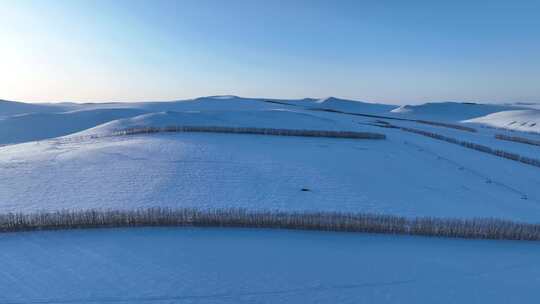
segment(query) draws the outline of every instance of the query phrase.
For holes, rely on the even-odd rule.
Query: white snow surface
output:
[[[245,229],[143,228],[42,232],[0,234],[0,303],[279,303],[493,303],[537,303],[540,280],[540,246],[533,242],[489,241],[425,238],[387,235]]]
[[[381,113],[385,113],[390,111],[396,108],[398,106],[374,103],[370,103],[351,100],[343,99],[333,97],[329,97],[313,101],[314,105],[312,104],[307,104],[307,106],[318,108],[336,110],[350,112],[358,112],[370,114]]]
[[[250,99],[233,96],[200,98],[188,101],[67,105],[71,110],[62,109],[59,113],[19,113],[0,120],[0,141],[4,143],[59,136],[55,138],[0,147],[0,212],[26,212],[42,210],[104,208],[123,209],[157,206],[215,208],[239,207],[252,209],[311,210],[351,211],[416,216],[461,217],[492,217],[523,221],[540,222],[540,176],[538,168],[403,131],[373,126],[375,118],[312,110],[325,104],[350,112],[373,111],[382,116],[416,117],[389,112],[392,106],[375,105],[333,98],[318,101],[314,99],[291,100]],[[200,133],[167,133],[112,137],[105,136],[115,131],[135,127],[161,127],[171,125],[229,126],[359,131],[385,133],[387,140],[364,140]],[[493,137],[498,130],[480,127],[475,133],[405,121],[386,120],[393,124],[421,129],[485,145],[532,158],[539,158],[538,147],[497,140]],[[433,104],[428,107],[431,114],[444,115],[445,109],[469,107],[482,109],[482,105],[458,104]],[[471,115],[450,111],[445,122]],[[499,106],[485,105],[485,109],[474,112],[488,112]],[[85,135],[106,135],[95,139]]]
[[[540,168],[480,152],[397,129],[376,127],[385,123],[432,132],[533,158],[540,158],[539,147],[494,139],[498,132],[537,139],[533,122],[538,120],[540,110],[510,105],[479,105],[447,103],[400,108],[334,98],[290,100],[215,96],[172,102],[37,105],[0,101],[0,213],[88,209],[128,209],[154,207],[241,208],[256,210],[364,212],[413,217],[496,218],[540,224]],[[537,303],[540,280],[540,248],[536,242],[521,242],[443,239],[386,235],[243,229],[134,228],[0,234],[0,303],[435,303]],[[205,133],[159,133],[108,137],[114,131],[137,127],[163,127],[171,125],[226,126],[358,131],[384,133],[386,140],[371,140]],[[426,119],[475,127],[475,133],[412,121],[389,118]],[[325,111],[321,109],[373,115],[361,116]]]
[[[116,120],[110,122],[72,135],[79,136],[99,134],[109,134],[115,131],[147,126],[158,127],[176,126],[180,125],[189,126],[217,126],[240,127],[276,128],[295,129],[326,130],[344,130],[350,128],[346,121],[343,122],[318,116],[304,110],[273,109],[269,110],[241,111],[191,111],[177,112],[169,111],[145,114],[129,118]]]
[[[0,144],[4,144],[24,142],[57,137],[91,128],[101,124],[123,118],[130,117],[144,113],[145,111],[137,109],[112,109],[98,109],[80,110],[56,113],[34,113],[14,115],[0,120]]]
[[[239,207],[254,209],[357,211],[415,216],[464,217],[493,217],[540,222],[540,175],[537,168],[513,162],[411,134],[404,134],[393,131],[387,140],[364,140],[200,133],[173,133],[76,140],[62,139],[7,146],[0,149],[0,211],[24,211],[97,208],[125,209],[156,206],[215,208]],[[309,192],[299,191],[307,187]]]
[[[540,110],[529,109],[531,110],[519,110],[505,111],[494,113],[484,116],[470,119],[463,122],[482,124],[493,127],[506,129],[523,131],[540,133]]]
[[[520,108],[519,106],[502,105],[492,104],[460,103],[456,102],[442,102],[438,103],[427,103],[419,105],[404,105],[390,111],[398,117],[406,118],[425,119],[431,120],[452,121],[457,122],[478,117],[505,110]]]
[[[0,145],[19,143],[63,136],[83,131],[120,119],[134,118],[133,121],[116,122],[109,126],[126,124],[130,125],[140,119],[134,117],[146,114],[152,114],[159,117],[170,116],[162,119],[170,123],[183,123],[183,117],[193,124],[204,123],[204,119],[216,123],[226,121],[226,125],[244,126],[246,122],[253,123],[249,119],[235,114],[219,114],[216,112],[243,112],[247,115],[255,115],[268,116],[273,114],[246,114],[250,112],[288,110],[298,113],[316,109],[334,110],[355,113],[386,116],[401,118],[423,119],[458,123],[478,118],[475,122],[490,126],[506,125],[515,121],[511,117],[489,116],[496,112],[539,108],[538,104],[525,104],[521,103],[500,105],[447,102],[399,106],[363,102],[332,97],[319,99],[311,98],[288,100],[261,98],[245,98],[231,95],[202,97],[193,99],[167,102],[101,103],[59,103],[31,104],[0,100]],[[528,127],[539,119],[539,111],[528,111],[525,117],[519,117],[519,123],[529,122]],[[199,118],[189,119],[187,114],[173,114],[177,113],[200,112]],[[147,122],[161,124],[156,116]],[[280,125],[279,120],[266,125],[276,126]],[[305,126],[317,128],[315,124],[309,123]],[[296,125],[286,124],[287,127],[298,128]]]
[[[67,103],[49,104],[45,103],[38,104],[34,104],[18,102],[4,100],[0,100],[0,119],[14,115],[34,113],[49,113],[62,112],[71,110],[81,107],[77,104]]]

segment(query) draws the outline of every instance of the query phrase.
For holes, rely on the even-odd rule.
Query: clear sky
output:
[[[540,101],[540,0],[506,1],[456,1],[268,0],[180,0],[176,1],[102,0],[35,0],[0,0],[0,98],[25,101],[120,101],[181,99],[207,95],[232,94],[240,96],[290,98],[332,96],[398,104],[450,100],[492,102],[519,101]]]

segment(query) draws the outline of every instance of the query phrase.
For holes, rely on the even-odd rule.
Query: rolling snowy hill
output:
[[[420,105],[405,105],[392,110],[391,112],[400,116],[407,118],[429,119],[447,121],[460,121],[479,117],[493,113],[515,109],[515,106],[483,104],[448,102],[441,102],[439,103],[428,103]]]
[[[434,120],[444,122],[467,123],[537,132],[539,112],[531,109],[534,105],[493,105],[449,102],[400,107],[389,105],[368,103],[331,97],[320,99],[309,98],[296,100],[287,100],[256,98],[245,98],[234,96],[211,96],[186,100],[167,102],[159,102],[79,104],[72,103],[46,104],[31,104],[9,101],[0,101],[0,144],[11,144],[57,137],[84,131],[108,122],[114,122],[109,127],[118,123],[118,128],[123,123],[131,125],[135,123],[145,124],[139,115],[152,114],[143,119],[152,119],[151,123],[161,124],[156,120],[163,119],[162,123],[181,123],[184,118],[189,122],[197,124],[184,113],[203,112],[208,116],[199,122],[204,123],[228,121],[227,125],[233,125],[237,121],[242,121],[236,125],[253,124],[250,118],[235,114],[241,112],[252,117],[264,115],[268,118],[256,117],[259,119],[270,121],[272,126],[280,125],[279,119],[271,119],[268,113],[278,110],[285,110],[312,115],[314,110],[324,110],[380,116],[389,118]],[[294,128],[296,123],[288,121],[285,126]],[[297,115],[299,128],[302,124],[300,115]],[[333,123],[341,124],[343,117]],[[129,119],[122,122],[115,122],[117,119]],[[254,111],[259,114],[246,114]],[[218,117],[226,114],[227,118]],[[318,127],[311,123],[311,127]]]
[[[0,99],[0,119],[14,115],[24,114],[41,113],[53,113],[67,111],[76,109],[80,106],[77,104],[64,103],[54,104],[33,104],[18,102],[3,100]]]
[[[263,209],[355,211],[414,216],[461,217],[492,217],[524,221],[540,221],[540,175],[536,167],[472,150],[446,142],[404,131],[400,128],[412,128],[480,144],[532,158],[538,155],[537,147],[494,139],[494,130],[482,128],[473,133],[447,127],[393,119],[396,114],[391,112],[392,106],[370,105],[337,99],[288,101],[248,99],[229,96],[202,98],[188,101],[122,104],[84,104],[75,112],[19,114],[0,121],[12,129],[1,136],[15,142],[35,137],[65,136],[52,139],[0,147],[0,211],[28,211],[79,208],[132,208],[158,206],[175,207],[237,207]],[[290,129],[339,130],[385,133],[388,139],[382,141],[350,139],[287,137],[256,135],[198,133],[163,133],[108,137],[114,131],[144,127],[166,127],[171,125],[249,127]],[[448,107],[467,107],[471,106],[440,104],[441,110],[434,104],[428,106],[430,113],[444,114]],[[365,109],[387,119],[351,115]],[[332,104],[337,111],[329,112],[312,109],[326,103]],[[458,116],[452,111],[446,121],[453,121],[469,114]],[[497,106],[487,106],[477,113],[489,112]],[[381,120],[395,128],[380,128]],[[414,117],[401,112],[399,118]]]
[[[531,132],[540,133],[540,110],[534,110],[515,110],[498,112],[475,118],[464,121],[470,123],[481,124],[492,127]]]
[[[350,212],[440,219],[495,218],[529,224],[540,223],[540,149],[537,130],[538,110],[519,106],[448,103],[398,107],[332,98],[291,100],[241,98],[234,96],[217,96],[170,102],[35,105],[0,101],[0,215],[24,216],[42,211],[74,210],[128,210],[157,207],[202,209],[233,208],[260,210]],[[422,303],[441,302],[535,303],[539,269],[538,247],[535,242],[458,240],[390,235],[262,230],[195,228],[134,228],[0,234],[0,303],[139,303],[214,302],[227,303],[324,302]],[[344,138],[270,135],[300,130],[369,132],[385,135],[384,139]],[[227,128],[275,130],[258,134],[218,133]],[[198,132],[182,132],[182,126],[200,127]]]

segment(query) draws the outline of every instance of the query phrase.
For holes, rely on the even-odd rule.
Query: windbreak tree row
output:
[[[391,215],[333,212],[306,212],[256,211],[233,208],[229,209],[161,208],[150,208],[131,210],[89,210],[46,212],[28,214],[18,213],[0,214],[0,232],[9,232],[39,230],[125,227],[160,226],[171,227],[180,226],[203,227],[231,227],[289,229],[398,234],[461,238],[513,240],[540,240],[540,224],[521,223],[503,220],[485,218],[469,219],[436,218],[426,217],[409,218]]]
[[[462,146],[467,148],[486,153],[515,161],[534,166],[540,167],[540,160],[519,155],[520,154],[504,151],[505,150],[496,149],[483,145],[461,140],[443,135],[427,131],[411,128],[405,127],[401,127],[391,126],[400,129],[404,131],[421,135],[443,141]]]
[[[497,134],[496,133],[495,138],[501,140],[516,142],[531,145],[540,146],[540,140],[535,140],[527,138],[515,136],[510,136],[501,134]]]
[[[284,136],[318,137],[339,138],[362,139],[384,139],[387,137],[383,134],[370,132],[343,131],[314,130],[292,129],[261,128],[249,127],[235,127],[213,126],[169,126],[165,127],[138,127],[114,132],[113,135],[117,136],[166,132],[196,132],[219,133],[248,134]]]

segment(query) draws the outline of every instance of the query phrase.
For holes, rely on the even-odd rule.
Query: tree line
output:
[[[495,137],[496,139],[510,141],[515,142],[532,145],[539,146],[540,146],[540,140],[535,140],[527,138],[515,136],[510,136],[502,134],[496,134]]]
[[[496,149],[483,145],[461,140],[443,135],[427,131],[412,128],[395,126],[389,126],[394,128],[398,128],[405,131],[421,135],[443,141],[459,145],[467,148],[486,153],[500,157],[512,160],[533,166],[540,167],[540,161],[539,159],[522,156],[516,153],[504,151],[505,150]]]
[[[155,133],[168,132],[197,132],[220,133],[249,134],[284,136],[321,137],[359,139],[384,139],[387,137],[383,134],[370,132],[343,131],[314,130],[298,129],[257,128],[255,127],[236,127],[214,126],[168,126],[164,127],[137,127],[113,132],[113,136],[129,135]]]
[[[540,224],[521,223],[512,221],[489,218],[459,219],[451,218],[422,217],[410,218],[399,216],[363,213],[300,211],[253,211],[235,208],[213,209],[181,208],[148,208],[131,210],[65,210],[53,212],[19,213],[0,214],[0,232],[9,232],[41,230],[126,227],[159,226],[227,227],[289,229],[328,231],[359,232],[414,235],[460,238],[510,240],[540,240]]]

